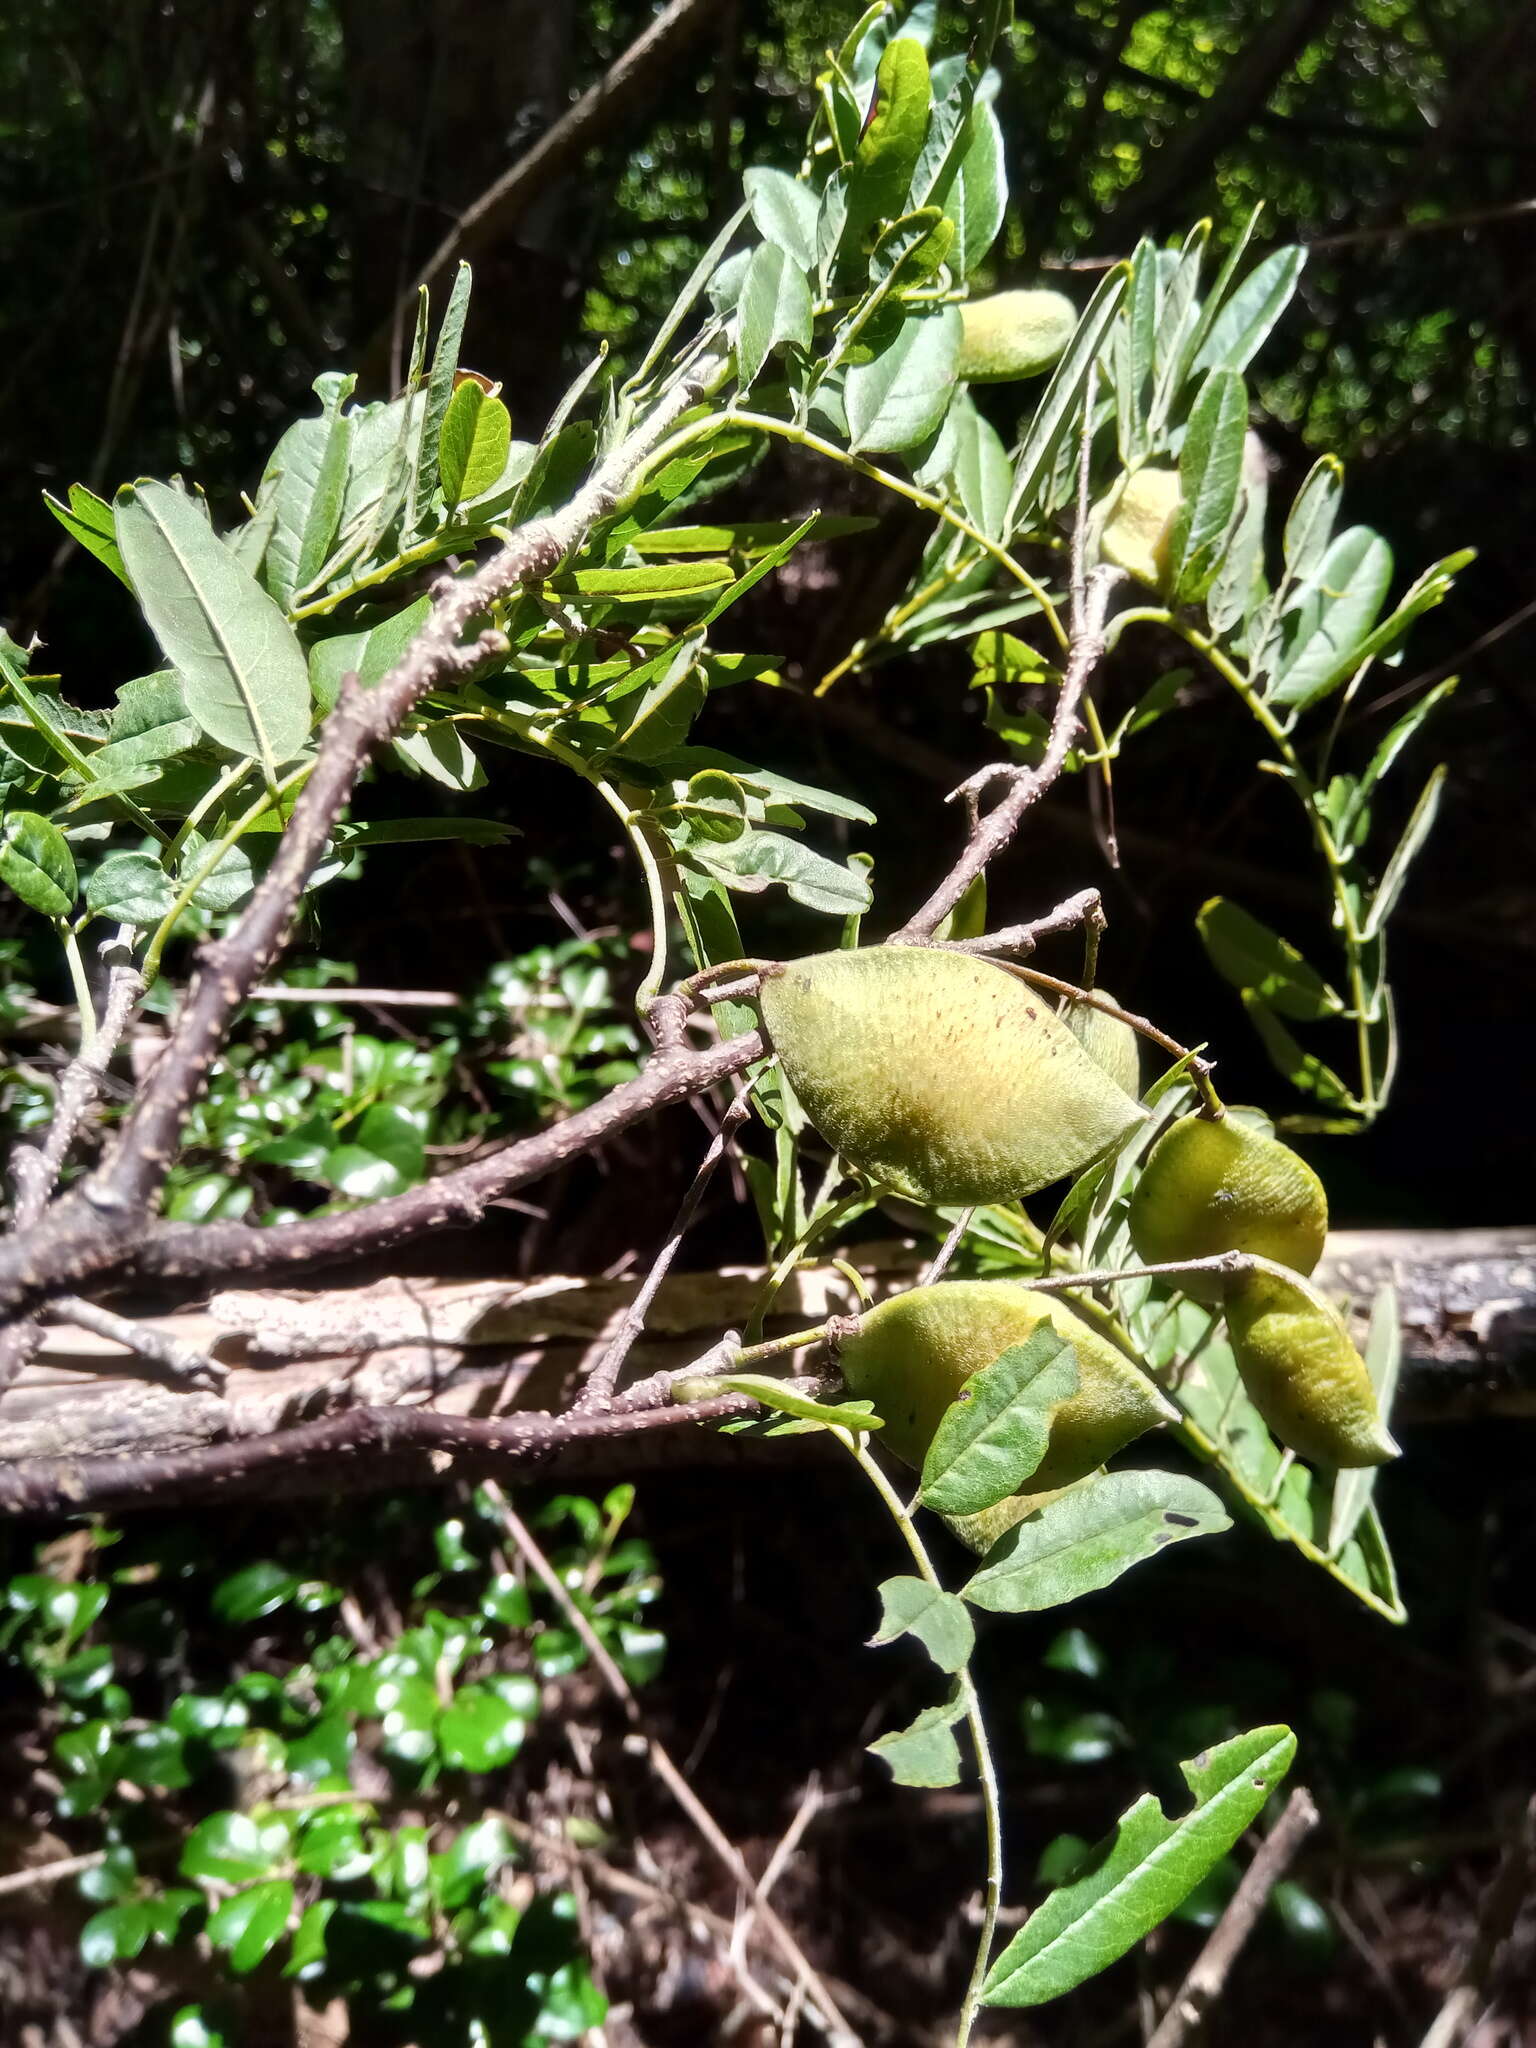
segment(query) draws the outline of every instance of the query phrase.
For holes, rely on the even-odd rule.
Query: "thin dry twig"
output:
[[[744,1889],[767,1933],[806,1988],[807,1995],[830,2028],[833,2039],[849,2048],[857,2048],[858,2038],[797,1942],[768,1902],[761,1883],[754,1879],[740,1854],[693,1791],[659,1739],[647,1730],[644,1715],[625,1677],[504,1493],[493,1488],[497,1508],[511,1539],[583,1643],[600,1677],[618,1702],[649,1765],[733,1880]]]
[[[1223,1991],[1232,1968],[1252,1934],[1267,1899],[1321,1818],[1309,1791],[1301,1786],[1292,1791],[1280,1818],[1255,1855],[1221,1917],[1145,2048],[1181,2048],[1194,2030],[1200,2027]]]
[[[750,1111],[744,1091],[731,1102],[684,1198],[668,1238],[657,1253],[644,1283],[623,1315],[614,1334],[589,1375],[574,1412],[610,1410],[618,1377],[632,1348],[644,1329],[646,1317],[679,1249],[696,1216],[703,1197],[737,1130]]]
[[[0,1876],[0,1896],[11,1895],[34,1889],[44,1888],[100,1866],[106,1859],[106,1850],[98,1850],[20,1869]]]
[[[1528,1802],[1483,1899],[1473,1940],[1457,1974],[1456,1981],[1421,2043],[1421,2048],[1459,2048],[1490,2003],[1489,1982],[1500,1946],[1508,1936],[1529,1893],[1531,1874],[1536,1868],[1536,1800]]]

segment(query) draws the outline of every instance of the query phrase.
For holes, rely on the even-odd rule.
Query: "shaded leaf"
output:
[[[1235,988],[1252,990],[1274,1011],[1300,1021],[1314,1021],[1343,1013],[1343,1001],[1291,943],[1228,898],[1210,898],[1197,914],[1197,928],[1213,965]]]

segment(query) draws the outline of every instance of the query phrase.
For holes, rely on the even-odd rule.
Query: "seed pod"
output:
[[[933,948],[877,947],[813,955],[764,976],[760,999],[764,1021],[785,1073],[817,1130],[848,1162],[899,1193],[930,1204],[970,1205],[1016,1199],[1076,1171],[1121,1137],[1145,1113],[1092,1061],[1047,1003],[1015,975],[987,960]]]
[[[1052,1409],[1046,1455],[1029,1481],[1030,1496],[1065,1486],[1093,1471],[1152,1425],[1175,1418],[1176,1411],[1151,1381],[1111,1343],[1061,1302],[1009,1281],[955,1281],[914,1289],[881,1304],[862,1318],[859,1333],[839,1346],[839,1365],[854,1396],[870,1399],[884,1423],[879,1442],[919,1470],[941,1420],[967,1378],[1028,1338],[1044,1320],[1074,1347],[1079,1389]]]
[[[1155,589],[1164,585],[1169,567],[1168,551],[1182,505],[1179,474],[1173,470],[1145,466],[1127,477],[1106,503],[1100,548],[1103,559]]]
[[[965,1516],[942,1515],[941,1519],[957,1538],[978,1556],[985,1556],[1006,1533],[1027,1517],[1058,1499],[1070,1489],[1063,1487],[1038,1492],[1033,1490],[1014,1495],[976,1514]]]
[[[1301,1279],[1277,1269],[1261,1269],[1242,1276],[1230,1293],[1225,1310],[1234,1358],[1249,1398],[1274,1434],[1311,1464],[1339,1468],[1374,1466],[1400,1454],[1382,1419],[1367,1367],[1341,1319],[1324,1297]]]
[[[1134,1027],[1088,1003],[1067,998],[1059,1013],[1069,1029],[1092,1058],[1129,1097],[1138,1098],[1141,1091],[1140,1035]],[[1099,993],[1113,1002],[1107,991],[1100,989]]]
[[[1316,1174],[1293,1150],[1228,1114],[1218,1120],[1192,1114],[1175,1122],[1154,1144],[1130,1201],[1128,1223],[1138,1257],[1150,1264],[1181,1261],[1237,1251],[1261,1256],[1303,1274],[1311,1274],[1323,1251],[1328,1225],[1326,1192]],[[1228,1284],[1218,1275],[1187,1275],[1179,1284],[1195,1299],[1219,1303]]]
[[[1051,367],[1062,354],[1076,329],[1078,313],[1068,298],[1053,290],[1013,290],[965,302],[961,307],[962,339],[957,375],[963,380],[984,383],[1011,381],[1034,376]]]

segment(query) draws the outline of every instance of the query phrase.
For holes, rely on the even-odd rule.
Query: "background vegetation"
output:
[[[1055,282],[1086,304],[1096,263],[1209,212],[1218,253],[1261,201],[1259,240],[1313,245],[1299,298],[1258,365],[1256,391],[1281,498],[1326,446],[1348,457],[1352,508],[1416,562],[1474,543],[1479,564],[1416,638],[1402,693],[1443,672],[1464,677],[1439,743],[1453,766],[1434,851],[1412,882],[1397,947],[1406,1063],[1392,1110],[1366,1137],[1316,1147],[1340,1224],[1522,1221],[1530,1124],[1531,860],[1531,212],[1536,25],[1530,11],[1472,4],[1101,6],[1022,6],[999,102],[1013,196],[996,282]],[[388,387],[391,309],[457,214],[634,40],[650,8],[486,0],[96,8],[69,1],[14,10],[0,30],[10,141],[0,173],[9,280],[0,298],[0,577],[15,638],[37,631],[74,692],[101,700],[151,662],[130,604],[94,566],[62,552],[37,492],[186,467],[229,509],[321,369],[367,357]],[[1528,1446],[1516,1431],[1420,1431],[1383,1501],[1402,1553],[1412,1632],[1360,1641],[1353,1614],[1265,1549],[1167,1567],[1156,1612],[1124,1590],[1099,1596],[1079,1631],[1009,1641],[1004,1682],[1020,1696],[1011,1766],[1033,1838],[1094,1834],[1127,1792],[1226,1726],[1289,1718],[1309,1743],[1329,1836],[1263,1939],[1227,2024],[1264,2039],[1420,2038],[1531,1763]],[[474,803],[530,835],[546,866],[512,846],[373,854],[367,886],[329,891],[305,973],[484,994],[402,1040],[397,1016],[360,1036],[333,1010],[275,1051],[255,1010],[238,1053],[265,1090],[291,1086],[339,1135],[313,1177],[345,1194],[359,1128],[384,1097],[431,1111],[427,1143],[447,1146],[575,1105],[634,1053],[626,998],[646,965],[611,936],[634,925],[622,860],[593,861],[593,822],[516,764]],[[847,1668],[867,1596],[828,1561],[875,1538],[835,1475],[808,1475],[787,1517],[782,1478],[654,1477],[641,1502],[662,1566],[673,1655],[657,1707],[693,1740],[738,1840],[781,1833],[787,1785],[813,1773],[864,1796],[811,1852],[796,1903],[835,1963],[894,2013],[942,2012],[943,1949],[900,1962],[970,1882],[941,1800],[898,1876],[882,1794],[860,1779],[861,1724],[895,1680]],[[570,374],[600,340],[622,357],[687,274],[750,163],[795,163],[807,83],[856,10],[813,0],[742,0],[701,9],[672,61],[481,253],[465,359],[504,380],[516,428],[536,431]],[[125,1537],[124,1568],[196,1584],[191,1633],[171,1652],[152,1612],[100,1624],[109,1656],[61,1678],[81,1630],[24,1589],[32,1555],[15,1555],[10,1652],[29,1672],[17,1734],[99,1695],[122,1779],[222,1814],[221,1743],[178,1698],[255,1701],[261,1672],[357,1657],[327,1617],[350,1596],[380,1658],[431,1609],[489,1631],[469,1685],[542,1685],[556,1718],[591,1708],[522,1608],[485,1620],[497,1567],[476,1554],[472,1503],[404,1508],[399,1562],[349,1559],[342,1529],[309,1540],[271,1516],[231,1520],[219,1563],[185,1564],[185,1522]],[[1223,1022],[1228,1093],[1272,1100],[1273,1081],[1192,935],[1198,904],[1226,887],[1305,941],[1312,891],[1297,887],[1282,797],[1254,800],[1245,723],[1208,709],[1197,751],[1166,721],[1116,798],[1125,879],[1099,866],[1108,820],[1081,789],[1046,809],[1028,845],[1030,898],[1053,901],[1093,866],[1114,920],[1121,991],[1191,1038]],[[790,688],[722,698],[710,738],[835,784],[836,734],[868,752],[881,875],[897,901],[923,883],[932,855],[902,824],[988,755],[979,692],[957,720],[954,657],[913,655],[842,683],[814,729],[800,694],[883,609],[922,541],[899,524],[820,556],[756,601]],[[418,1256],[432,1269],[600,1271],[634,1251],[633,1194],[586,1165],[553,1186],[545,1213]],[[473,1917],[500,1841],[482,1835],[452,1872],[411,1873],[406,1848],[375,1844],[347,1904]],[[276,1186],[214,1097],[172,1194],[173,1214],[225,1213]],[[68,992],[20,943],[10,952],[11,1120],[42,1113],[27,1054]],[[48,1916],[9,1955],[7,1990],[28,2025],[51,2026]],[[610,1982],[669,2013],[676,2039],[714,2039],[719,1987],[663,1985]],[[1086,1996],[1077,2039],[1131,2037],[1136,1989],[1129,1968]],[[689,1170],[666,1123],[630,1142],[660,1206]],[[73,1983],[67,1993],[101,2042],[124,2040],[146,2006]],[[585,2025],[583,1966],[552,1937],[550,2028]],[[121,1906],[119,1861],[56,1913],[66,1932]],[[795,459],[775,459],[753,486],[758,517],[796,506]],[[230,1629],[270,1615],[273,1633],[190,1685]],[[260,1567],[290,1591],[247,1614],[228,1586]],[[290,2021],[249,1997],[240,2018],[256,2040]],[[1198,1667],[1206,1728],[1190,1728],[1181,1675]],[[705,1223],[700,1257],[737,1250],[726,1220]],[[144,2040],[172,2039],[173,2010],[148,2000]],[[1187,1953],[1175,1928],[1157,1962],[1171,1978]],[[612,1760],[606,1795],[645,1800]]]

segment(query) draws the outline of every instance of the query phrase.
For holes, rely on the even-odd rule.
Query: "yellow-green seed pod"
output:
[[[1230,1293],[1225,1310],[1234,1357],[1248,1396],[1273,1434],[1310,1463],[1333,1469],[1380,1465],[1400,1454],[1381,1416],[1367,1367],[1342,1320],[1323,1296],[1299,1278],[1276,1269],[1261,1269],[1241,1277]]]
[[[1062,1487],[1043,1491],[1020,1492],[974,1515],[960,1516],[942,1515],[942,1519],[959,1541],[979,1556],[985,1556],[1007,1532],[1029,1516],[1058,1499],[1070,1489]]]
[[[1060,1013],[1065,1023],[1091,1057],[1127,1095],[1137,1099],[1141,1091],[1140,1035],[1134,1027],[1088,1003],[1069,998],[1063,1003]],[[1106,990],[1098,990],[1100,994],[1113,1001]]]
[[[1328,1225],[1327,1195],[1315,1172],[1293,1150],[1229,1113],[1218,1120],[1192,1114],[1173,1123],[1152,1148],[1130,1201],[1128,1223],[1138,1257],[1150,1264],[1179,1262],[1236,1251],[1263,1257],[1303,1274],[1312,1273],[1324,1249]],[[1188,1275],[1179,1285],[1196,1299],[1219,1303],[1228,1285],[1219,1275]]]
[[[1146,466],[1127,477],[1106,503],[1100,548],[1103,559],[1155,589],[1164,586],[1169,570],[1169,548],[1182,505],[1179,474],[1174,470]]]
[[[930,1204],[972,1205],[1016,1199],[1077,1171],[1124,1135],[1146,1113],[1095,1064],[1046,1001],[1018,977],[995,963],[957,952],[915,947],[880,946],[811,956],[764,975],[760,999],[765,1025],[786,1075],[817,1130],[850,1164],[899,1193]]]
[[[839,1346],[839,1366],[853,1395],[871,1400],[884,1422],[880,1444],[919,1470],[941,1420],[967,1378],[1028,1338],[1045,1321],[1074,1347],[1079,1389],[1051,1410],[1048,1449],[1028,1484],[1031,1496],[1069,1485],[1099,1467],[1147,1429],[1177,1413],[1155,1385],[1125,1355],[1062,1302],[1009,1281],[953,1281],[914,1289],[881,1304],[861,1318],[859,1333]]]
[[[1069,344],[1077,324],[1077,311],[1068,298],[1052,289],[1012,290],[968,301],[961,306],[962,338],[957,375],[963,380],[982,383],[1010,381],[1036,376],[1054,365]]]

